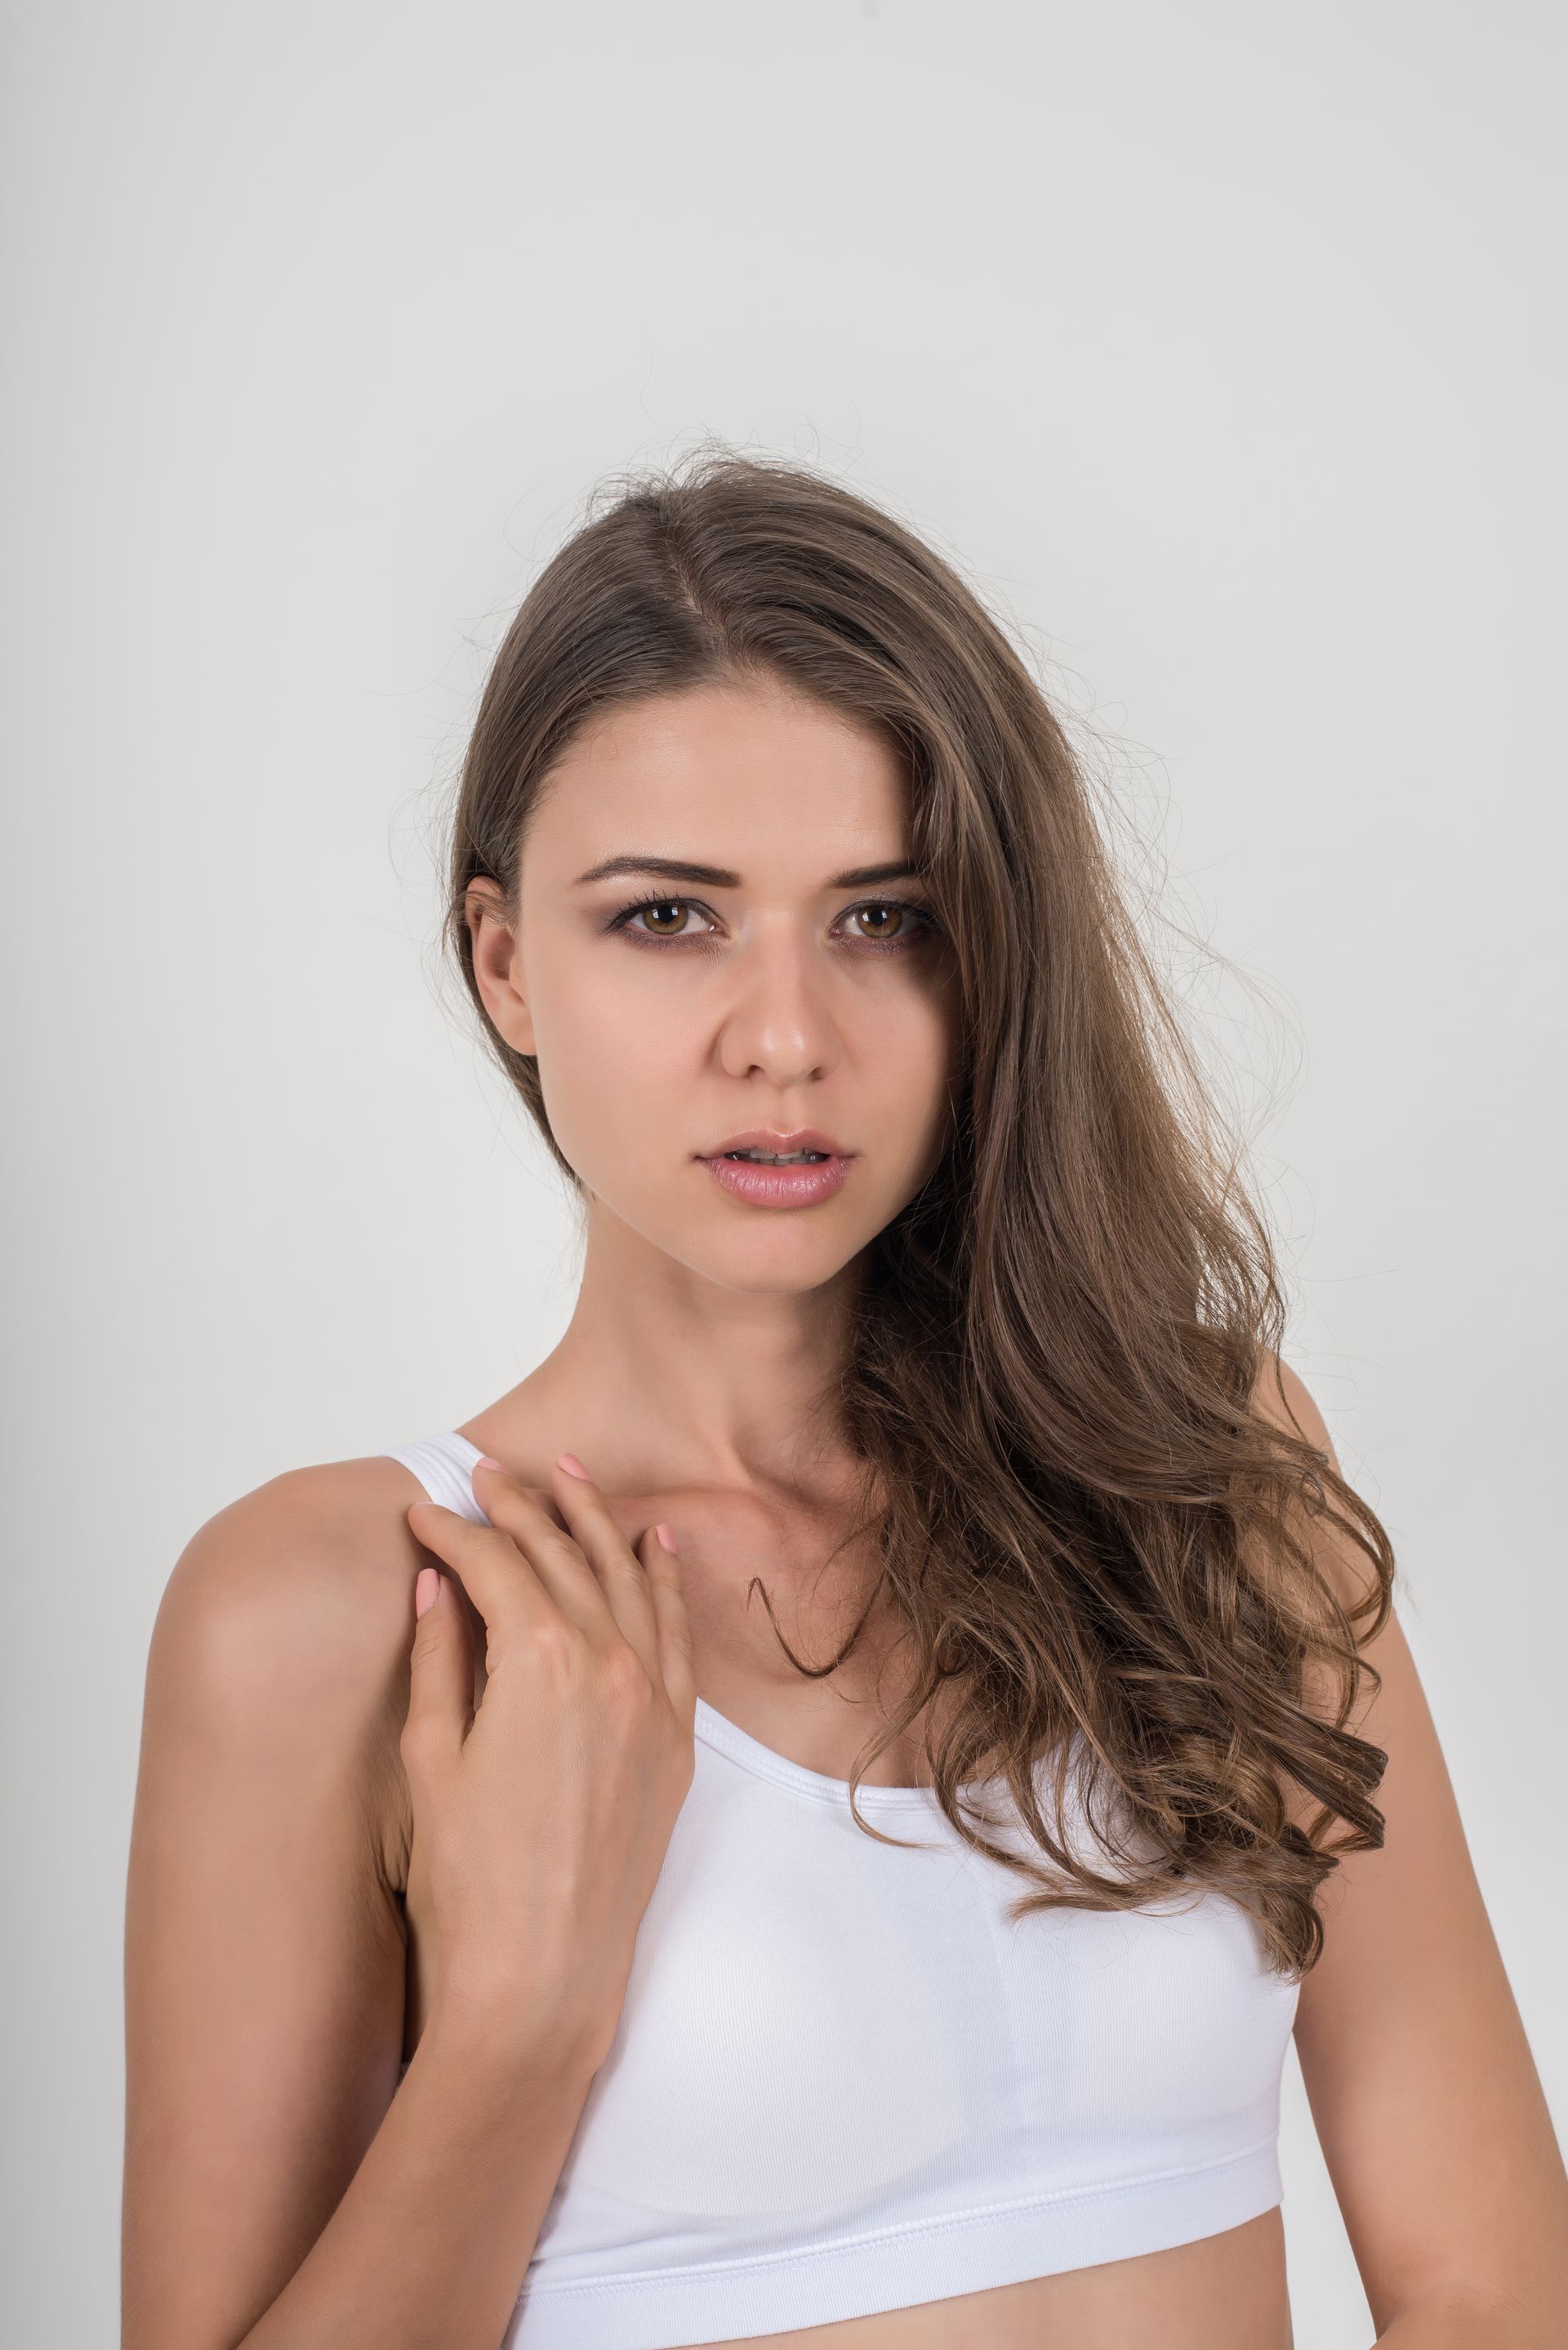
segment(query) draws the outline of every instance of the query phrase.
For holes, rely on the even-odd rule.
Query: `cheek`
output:
[[[657,1108],[666,1144],[690,1085],[690,1043],[661,991],[638,981],[637,973],[615,972],[591,963],[563,966],[551,986],[534,999],[539,1075],[551,1127],[567,1157],[587,1180],[607,1150],[619,1159],[635,1152],[639,1136],[650,1134],[650,1118]],[[628,963],[638,951],[626,950]]]
[[[947,1003],[928,1006],[929,1023],[919,1034],[918,1072],[914,1081],[921,1108],[911,1140],[910,1195],[926,1183],[942,1161],[953,1135],[954,1104],[963,1077],[961,1038],[956,1015]]]
[[[900,1003],[897,1018],[888,1018],[865,1038],[860,1060],[864,1076],[857,1090],[867,1103],[874,1102],[888,1131],[901,1134],[911,1151],[920,1153],[945,1127],[949,1117],[949,1096],[958,1074],[958,1035],[950,1012],[946,1003],[928,997]]]

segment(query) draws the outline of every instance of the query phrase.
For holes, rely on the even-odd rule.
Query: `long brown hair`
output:
[[[708,446],[680,464],[613,482],[535,579],[492,661],[455,793],[443,931],[494,1054],[572,1187],[581,1190],[548,1125],[535,1058],[514,1052],[491,1024],[474,980],[464,893],[485,877],[514,905],[524,830],[543,777],[585,720],[636,698],[750,679],[780,680],[879,730],[898,747],[909,775],[911,851],[957,964],[963,1040],[952,1139],[938,1172],[870,1246],[836,1403],[865,1475],[882,1593],[898,1609],[916,1667],[906,1698],[857,1765],[849,1788],[953,1675],[964,1696],[929,1754],[936,1801],[960,1835],[1036,1887],[1012,1908],[1136,1908],[1185,1888],[1227,1894],[1253,1915],[1273,1967],[1299,1978],[1323,1947],[1314,1892],[1341,1853],[1381,1845],[1383,1751],[1346,1730],[1367,1664],[1352,1625],[1389,1617],[1395,1564],[1385,1528],[1317,1445],[1259,1410],[1260,1380],[1283,1334],[1286,1304],[1269,1236],[1151,957],[1121,897],[1081,765],[1040,683],[958,571],[891,515],[809,468]],[[1314,1521],[1337,1528],[1370,1562],[1369,1589],[1347,1609],[1314,1556]],[[1009,1790],[1034,1851],[993,1844],[966,1797],[984,1768]],[[1072,1787],[1096,1837],[1087,1856],[1039,1804],[1041,1758],[1052,1757],[1056,1805]],[[1310,1834],[1290,1816],[1291,1782],[1318,1802]],[[1094,1813],[1107,1796],[1130,1837]],[[1335,1688],[1332,1721],[1306,1694]]]

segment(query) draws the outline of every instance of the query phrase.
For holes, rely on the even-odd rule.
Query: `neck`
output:
[[[483,1418],[492,1445],[520,1430],[514,1451],[535,1455],[543,1443],[576,1452],[606,1491],[656,1491],[680,1484],[745,1491],[819,1492],[840,1484],[848,1463],[831,1403],[848,1338],[857,1276],[853,1263],[828,1283],[805,1292],[721,1288],[649,1242],[594,1199],[589,1209],[584,1274],[570,1322],[560,1341],[535,1370]]]

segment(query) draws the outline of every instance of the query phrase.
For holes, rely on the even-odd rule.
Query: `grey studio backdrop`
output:
[[[900,513],[961,562],[1039,662],[1145,846],[1136,880],[1203,951],[1171,959],[1251,1138],[1293,1284],[1291,1356],[1323,1405],[1346,1469],[1387,1520],[1407,1583],[1401,1610],[1438,1723],[1487,1901],[1561,2131],[1568,2102],[1561,1971],[1563,1107],[1563,364],[1560,12],[1521,5],[942,5],[925,0],[737,5],[115,5],[7,9],[4,153],[6,1110],[5,2192],[0,2334],[34,2350],[114,2340],[122,2093],[120,1912],[147,1637],[172,1560],[211,1513],[278,1471],[454,1424],[521,1377],[565,1326],[576,1266],[571,1221],[540,1150],[471,1041],[432,948],[434,827],[490,649],[594,481],[707,435],[820,463]],[[1292,2289],[1302,2350],[1364,2350],[1373,2333],[1292,2054],[1281,2143]]]

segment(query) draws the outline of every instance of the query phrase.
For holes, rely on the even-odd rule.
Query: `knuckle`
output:
[[[525,1552],[534,1559],[542,1559],[558,1564],[583,1564],[583,1555],[570,1535],[551,1525],[542,1525],[536,1530],[530,1530]]]
[[[492,1526],[509,1531],[514,1525],[531,1530],[549,1515],[545,1507],[546,1497],[537,1489],[512,1484],[495,1496],[494,1503],[489,1513]]]
[[[528,1633],[526,1646],[529,1655],[537,1667],[564,1678],[577,1670],[586,1653],[586,1642],[577,1627],[565,1617],[557,1615],[536,1623]]]
[[[495,1555],[515,1570],[520,1560],[530,1565],[535,1556],[576,1556],[577,1548],[569,1534],[539,1508],[514,1508],[510,1513],[499,1508],[491,1527],[485,1530],[485,1540]]]
[[[652,1700],[653,1688],[644,1663],[629,1643],[622,1642],[613,1646],[606,1652],[600,1666],[601,1687],[613,1710],[631,1719],[640,1719]]]
[[[449,1645],[449,1635],[443,1630],[430,1629],[422,1620],[417,1628],[410,1654],[410,1671],[417,1675],[428,1670],[435,1660]]]

